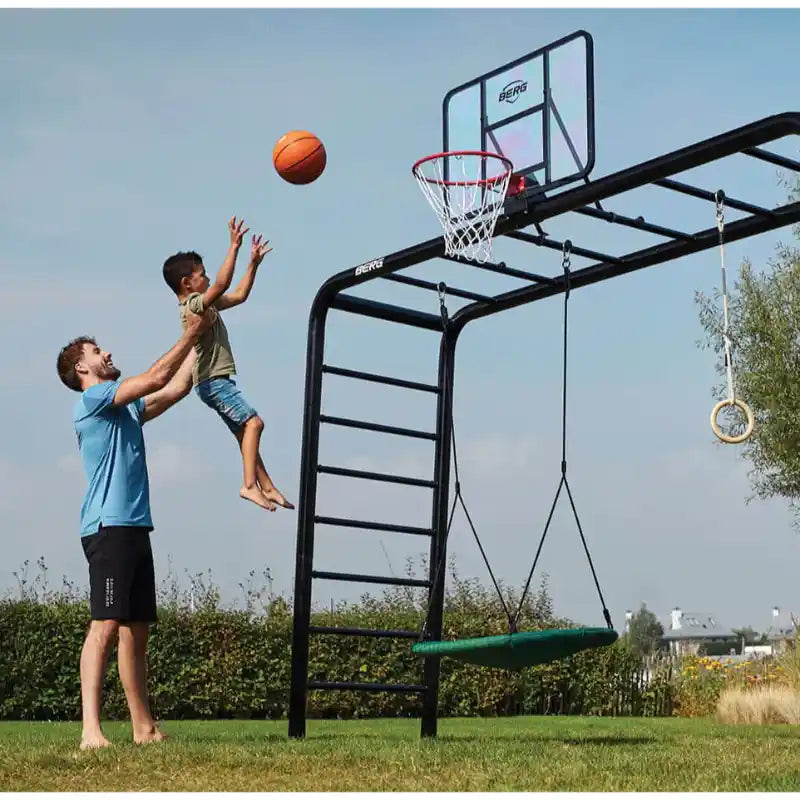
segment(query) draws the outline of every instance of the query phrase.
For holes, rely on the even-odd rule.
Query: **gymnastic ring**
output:
[[[749,406],[743,401],[737,398],[733,400],[729,399],[721,401],[715,405],[711,413],[710,420],[712,429],[715,435],[723,442],[733,444],[742,443],[750,437],[754,428],[754,418],[753,413]],[[726,406],[736,406],[742,411],[747,420],[747,425],[745,431],[741,434],[737,436],[730,436],[723,433],[717,424],[716,419],[720,410]]]

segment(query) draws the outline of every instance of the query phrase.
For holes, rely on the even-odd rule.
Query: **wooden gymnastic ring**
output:
[[[733,444],[742,443],[750,437],[754,428],[754,417],[751,409],[745,402],[737,398],[733,400],[729,399],[721,401],[715,405],[711,413],[710,420],[712,429],[715,435],[723,442]],[[720,410],[726,406],[736,406],[742,411],[747,420],[747,425],[745,431],[741,434],[737,436],[730,436],[723,433],[717,424],[716,419]]]

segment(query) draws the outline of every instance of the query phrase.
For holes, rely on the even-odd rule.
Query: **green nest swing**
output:
[[[411,647],[414,653],[425,656],[444,656],[483,666],[511,670],[520,670],[527,667],[567,657],[582,650],[613,644],[619,636],[613,629],[598,627],[567,629],[552,629],[504,634],[462,640],[417,642]]]

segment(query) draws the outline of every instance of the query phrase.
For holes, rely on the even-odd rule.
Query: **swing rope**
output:
[[[452,444],[455,495],[449,515],[447,527],[443,539],[441,553],[437,561],[433,582],[433,586],[437,582],[444,564],[444,555],[446,551],[446,545],[451,529],[457,505],[460,502],[469,525],[500,601],[503,610],[508,620],[510,629],[514,628],[514,620],[494,574],[462,495],[458,464],[454,422],[451,408],[449,431]],[[449,315],[446,305],[446,285],[441,281],[437,287],[441,314],[443,333],[447,334],[449,323]],[[434,593],[431,594],[419,638],[421,642],[427,632]],[[447,373],[444,379],[452,385],[451,376]]]
[[[724,344],[726,373],[728,389],[728,398],[721,401],[715,405],[711,413],[711,425],[714,432],[721,441],[728,443],[742,443],[751,436],[754,426],[754,416],[748,405],[743,401],[736,397],[734,384],[732,350],[732,341],[729,334],[729,306],[726,275],[725,252],[724,192],[720,190],[715,193],[716,216],[721,264],[721,283],[723,307],[723,328],[722,335]],[[722,432],[717,422],[717,417],[721,409],[727,406],[740,408],[746,418],[746,426],[744,432],[736,437]]]
[[[563,325],[562,404],[562,442],[561,479],[547,519],[546,525],[538,546],[535,557],[516,611],[512,614],[495,577],[462,495],[457,456],[454,424],[452,410],[450,416],[450,434],[452,442],[455,485],[455,494],[443,540],[443,544],[436,566],[432,585],[436,585],[442,569],[447,540],[449,536],[457,504],[460,502],[509,624],[509,633],[517,634],[517,623],[523,608],[562,487],[566,488],[570,503],[603,610],[603,615],[609,630],[613,630],[610,614],[606,605],[567,479],[566,442],[567,396],[568,313],[568,301],[570,293],[570,264],[571,243],[568,239],[563,245],[562,262],[565,283]],[[449,315],[445,303],[446,285],[439,282],[438,289],[443,332],[446,336],[449,323]],[[433,591],[431,593],[419,638],[423,640],[427,632],[433,600]],[[445,380],[450,380],[451,376],[446,373]]]
[[[562,444],[561,477],[528,577],[514,617],[515,622],[521,612],[544,544],[562,488],[566,488],[569,500],[603,610],[604,618],[609,629],[613,628],[611,618],[605,602],[593,562],[588,547],[567,477],[566,442],[568,354],[568,304],[571,287],[570,277],[571,255],[571,241],[565,240],[562,252],[562,265],[565,283],[563,321],[562,389]]]

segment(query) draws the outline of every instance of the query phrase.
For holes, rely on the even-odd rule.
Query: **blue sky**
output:
[[[127,375],[145,370],[180,333],[175,303],[159,274],[164,257],[179,249],[196,248],[214,271],[225,253],[228,217],[238,214],[273,243],[249,302],[227,316],[244,392],[266,421],[262,452],[274,479],[290,498],[297,499],[308,308],[319,285],[334,272],[435,236],[440,229],[410,176],[411,163],[441,146],[441,97],[459,83],[581,27],[594,35],[597,144],[595,178],[775,112],[797,109],[797,87],[785,56],[797,46],[794,11],[726,11],[419,11],[0,11],[0,99],[4,112],[0,136],[0,268],[4,277],[0,331],[5,344],[0,451],[2,550],[0,588],[13,588],[12,570],[43,555],[53,575],[86,582],[76,524],[84,483],[70,421],[74,396],[59,384],[54,367],[59,346],[81,332],[96,335]],[[737,449],[716,446],[708,422],[716,379],[713,356],[699,349],[694,290],[712,291],[719,281],[719,254],[713,251],[576,292],[571,300],[569,478],[609,608],[618,626],[641,601],[661,615],[674,606],[711,611],[727,625],[769,625],[771,606],[796,607],[796,565],[800,544],[783,501],[745,503],[751,489]],[[514,585],[524,580],[560,476],[560,298],[475,323],[461,338],[457,369],[456,420],[464,493],[497,573]],[[170,558],[179,575],[208,570],[232,602],[250,569],[270,568],[278,591],[292,590],[296,515],[282,511],[270,516],[239,500],[240,462],[233,440],[222,424],[193,396],[147,429],[158,574]],[[436,378],[436,335],[334,313],[329,324],[327,363],[421,380]],[[588,624],[601,623],[599,603],[566,502],[560,505],[542,559],[559,612]],[[425,524],[430,516],[427,491],[329,479],[321,480],[318,513]],[[323,431],[321,462],[428,477],[433,446],[353,431]],[[423,550],[419,539],[319,529],[317,568],[395,574]],[[432,429],[433,399],[331,379],[322,402],[327,413]],[[317,184],[293,188],[276,177],[269,160],[274,142],[292,127],[316,131],[328,149],[328,168]],[[713,211],[700,202],[645,189],[605,207],[669,225],[711,227]],[[736,161],[724,171],[698,170],[698,183],[767,205],[784,200],[772,168]],[[550,234],[608,253],[649,244],[648,237],[589,220],[545,225]],[[518,284],[447,264],[429,264],[410,273],[489,293]],[[559,256],[501,241],[497,253],[515,267],[557,273]],[[389,283],[361,288],[357,293],[436,312],[435,296]],[[480,556],[462,519],[450,543],[461,574],[485,577]],[[729,247],[731,269],[745,257],[764,266],[785,231]],[[314,600],[358,596],[364,587],[319,583]],[[774,148],[797,156],[796,142]]]

